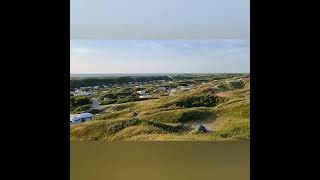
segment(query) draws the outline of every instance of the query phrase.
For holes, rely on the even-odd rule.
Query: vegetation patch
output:
[[[211,112],[197,108],[192,108],[188,109],[183,109],[167,111],[161,111],[153,114],[147,115],[143,115],[138,118],[140,118],[144,120],[156,121],[160,122],[169,123],[184,123],[192,121],[206,120],[214,116],[213,112]]]
[[[224,74],[218,74],[210,75],[202,74],[194,75],[185,74],[183,75],[173,75],[168,78],[139,78],[135,77],[99,78],[88,79],[86,78],[74,79],[74,87],[82,86],[80,90],[87,89],[94,94],[89,97],[81,96],[70,96],[70,112],[75,113],[88,112],[94,114],[100,114],[91,121],[70,125],[71,137],[71,141],[96,141],[100,140],[111,141],[226,141],[245,141],[250,140],[250,75]],[[96,99],[104,105],[102,109],[92,109],[90,97]],[[144,91],[154,97],[149,99],[139,99],[139,95],[136,91]],[[108,87],[82,87],[83,85],[87,86],[106,85]],[[189,86],[187,88],[177,86]]]

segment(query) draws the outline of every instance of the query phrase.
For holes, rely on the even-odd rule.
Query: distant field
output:
[[[250,76],[247,74],[220,74],[208,75],[204,74],[194,75],[188,75],[156,76],[158,77],[151,76],[147,78],[146,76],[134,77],[121,85],[110,87],[106,89],[98,90],[94,98],[98,99],[105,103],[104,108],[98,112],[100,114],[94,120],[79,124],[74,125],[70,125],[71,137],[71,141],[162,141],[246,141],[250,140]],[[136,91],[142,88],[127,83],[136,78],[145,82],[142,89],[153,95],[154,98],[142,101],[136,99]],[[166,87],[170,89],[188,85],[193,88],[187,90],[179,91],[172,93],[157,91],[157,87]],[[206,126],[207,132],[200,132],[195,128],[200,125]],[[166,80],[166,82],[158,82],[158,80]],[[102,100],[108,98],[108,103]],[[78,78],[79,84],[83,83]]]

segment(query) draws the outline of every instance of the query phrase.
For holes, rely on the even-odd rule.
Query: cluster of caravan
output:
[[[70,124],[75,124],[83,122],[90,120],[94,117],[94,115],[90,113],[81,113],[83,114],[70,115]]]

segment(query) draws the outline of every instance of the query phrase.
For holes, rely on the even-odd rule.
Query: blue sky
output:
[[[70,26],[71,38],[117,39],[203,39],[226,38],[248,38],[250,33],[250,0],[71,0]]]
[[[250,35],[250,0],[99,0],[71,0],[70,24],[71,50],[70,55],[71,73],[215,73],[250,72],[250,47],[249,43]]]
[[[234,73],[250,72],[250,47],[248,39],[222,39],[200,40],[95,40],[73,39],[71,43],[70,55],[71,73]]]

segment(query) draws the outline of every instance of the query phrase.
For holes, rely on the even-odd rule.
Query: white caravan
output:
[[[90,113],[81,113],[83,114],[70,115],[70,124],[75,124],[83,122],[90,120],[95,116]]]

